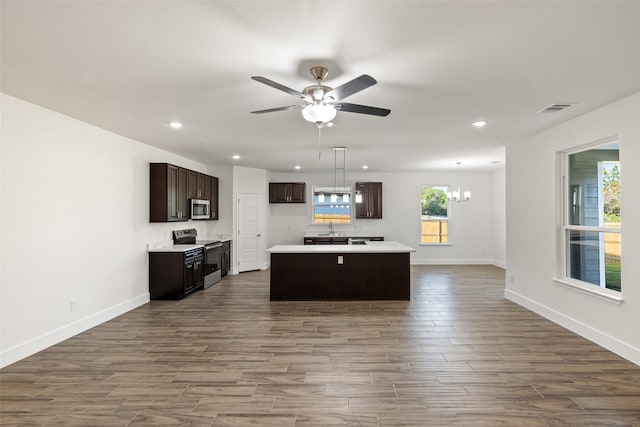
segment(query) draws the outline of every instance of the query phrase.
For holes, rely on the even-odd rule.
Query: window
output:
[[[448,189],[446,186],[433,186],[423,185],[421,189],[421,244],[440,244],[449,242],[448,235],[449,222],[447,193]]]
[[[351,215],[351,202],[352,200],[350,187],[314,187],[313,202],[313,223],[350,223]]]
[[[563,229],[563,239],[565,251],[565,266],[564,271],[565,279],[574,280],[614,291],[621,292],[621,260],[620,241],[621,233],[619,144],[617,140],[603,143],[580,150],[565,153],[565,209]]]

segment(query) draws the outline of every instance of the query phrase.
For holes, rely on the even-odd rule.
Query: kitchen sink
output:
[[[315,236],[322,237],[329,236],[333,237],[334,236],[347,236],[347,234],[345,233],[337,233],[333,232],[331,233],[316,233]]]
[[[347,242],[351,245],[367,245],[367,241],[364,239],[349,239],[349,242]]]

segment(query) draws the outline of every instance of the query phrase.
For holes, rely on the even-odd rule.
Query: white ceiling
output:
[[[306,172],[333,169],[332,146],[348,146],[347,168],[368,164],[371,171],[452,169],[461,160],[465,169],[488,170],[503,166],[505,145],[640,90],[640,1],[533,2],[321,1],[2,1],[1,91],[142,142],[183,155],[206,164],[234,164],[289,172],[296,163]],[[378,80],[378,84],[348,98],[348,102],[392,109],[387,118],[339,112],[334,127],[322,131],[323,157],[318,161],[318,134],[316,126],[303,120],[298,109],[254,116],[250,111],[299,103],[297,99],[249,78],[258,74],[298,90],[313,83],[308,71],[311,65],[328,65],[330,74],[325,83],[333,88],[366,72]],[[578,104],[558,114],[538,114],[547,105],[568,102]],[[481,118],[490,122],[484,129],[473,128],[470,123]],[[179,132],[166,126],[173,119],[185,124]],[[230,160],[233,153],[242,156],[239,161]]]

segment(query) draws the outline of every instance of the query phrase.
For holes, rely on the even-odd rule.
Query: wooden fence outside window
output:
[[[448,219],[430,218],[424,218],[423,216],[421,227],[421,243],[448,243]]]

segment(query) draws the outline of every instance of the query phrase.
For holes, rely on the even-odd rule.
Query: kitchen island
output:
[[[270,299],[282,301],[301,300],[410,300],[410,253],[415,250],[394,240],[353,245],[283,245],[275,246],[267,250],[271,257],[270,282]]]

